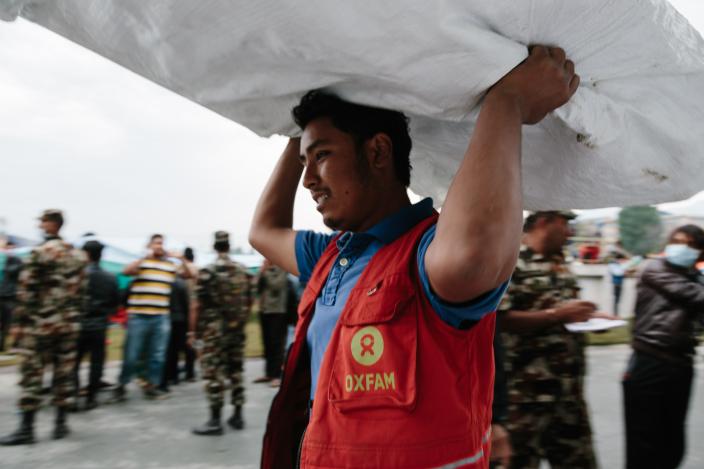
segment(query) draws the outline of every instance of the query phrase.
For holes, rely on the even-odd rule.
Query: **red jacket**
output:
[[[490,429],[494,371],[492,346],[495,318],[493,312],[468,330],[459,330],[443,322],[425,297],[416,262],[418,244],[423,234],[438,218],[433,215],[378,251],[369,263],[351,293],[334,330],[323,360],[312,410],[308,421],[310,366],[306,343],[306,333],[314,311],[314,306],[338,253],[336,242],[331,242],[317,264],[299,306],[300,319],[286,364],[282,386],[272,404],[263,446],[262,467],[268,469],[295,468],[299,455],[301,468],[408,468],[449,467],[476,468],[488,466]]]

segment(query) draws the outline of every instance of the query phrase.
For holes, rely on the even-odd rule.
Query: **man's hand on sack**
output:
[[[567,58],[564,50],[558,47],[550,47],[539,45],[529,47],[529,56],[500,80],[490,89],[489,94],[496,94],[507,95],[515,99],[520,109],[524,124],[534,124],[540,121],[550,112],[566,103],[578,88],[580,80],[579,75],[575,74],[575,64]]]

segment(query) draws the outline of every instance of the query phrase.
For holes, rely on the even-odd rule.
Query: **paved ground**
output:
[[[136,390],[132,389],[128,403],[101,407],[93,411],[72,416],[70,423],[73,433],[67,440],[57,441],[50,440],[53,415],[48,407],[39,414],[38,443],[30,447],[0,447],[0,467],[7,469],[86,469],[99,468],[103,469],[158,468],[186,469],[253,468],[258,467],[260,447],[268,405],[275,391],[264,385],[249,384],[246,410],[247,428],[239,433],[229,429],[223,437],[198,437],[190,435],[190,427],[205,421],[207,405],[203,397],[201,383],[190,383],[174,388],[173,396],[168,401],[146,402]],[[626,346],[589,348],[590,373],[588,384],[588,396],[591,407],[601,468],[622,468],[623,442],[620,387],[618,381],[629,352]],[[704,468],[704,447],[693,443],[704,440],[704,366],[700,364],[689,419],[690,424],[689,437],[691,443],[684,468]],[[14,430],[17,420],[13,406],[17,395],[15,366],[0,368],[0,435]],[[262,369],[262,360],[248,360],[246,364],[247,381],[251,382]],[[108,369],[108,378],[113,379],[117,371],[115,365]]]

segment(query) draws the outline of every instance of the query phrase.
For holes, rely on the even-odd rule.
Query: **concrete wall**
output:
[[[597,304],[602,311],[610,313],[614,313],[613,308],[613,288],[607,266],[603,264],[583,264],[579,262],[574,262],[570,267],[573,272],[577,275],[581,291],[581,299],[591,301]],[[618,312],[620,317],[632,317],[634,313],[634,309],[636,293],[635,289],[637,280],[635,277],[627,277],[624,281],[620,303]]]

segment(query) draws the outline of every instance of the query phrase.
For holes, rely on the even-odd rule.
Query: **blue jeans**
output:
[[[127,385],[131,380],[135,372],[135,368],[142,356],[146,347],[147,378],[150,384],[157,388],[161,381],[166,355],[166,350],[169,339],[171,323],[168,314],[157,315],[135,314],[128,314],[127,335],[124,351],[123,364],[119,381],[121,385]]]

